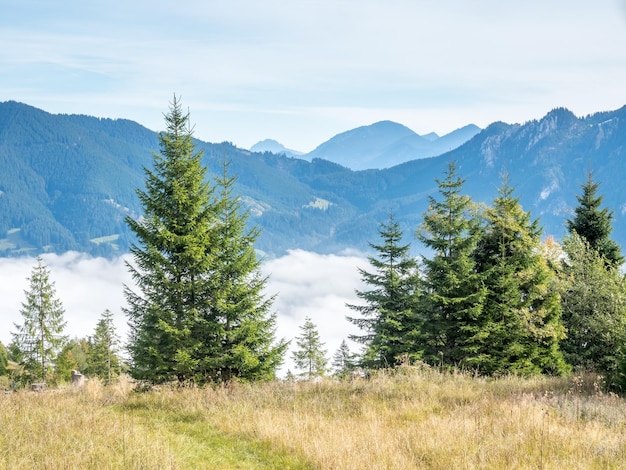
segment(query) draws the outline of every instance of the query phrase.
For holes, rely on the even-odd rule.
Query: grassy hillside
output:
[[[174,469],[197,468],[293,468],[356,469],[547,468],[590,469],[624,468],[626,464],[626,403],[622,398],[601,393],[596,377],[485,380],[462,374],[443,374],[433,370],[404,367],[395,372],[347,382],[240,384],[222,388],[162,389],[145,393],[133,393],[128,383],[122,382],[106,388],[93,380],[83,388],[40,393],[24,392],[0,396],[0,469],[75,468]]]

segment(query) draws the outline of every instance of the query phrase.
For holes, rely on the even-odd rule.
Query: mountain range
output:
[[[434,133],[421,136],[405,126],[391,121],[382,121],[367,126],[363,126],[337,135],[302,157],[309,160],[320,158],[334,162],[353,170],[379,169],[388,168],[412,160],[437,156],[458,147],[476,135],[482,129],[472,124],[463,127],[441,137]]]
[[[357,171],[319,157],[308,159],[267,152],[258,153],[238,148],[229,143],[196,142],[196,148],[203,151],[210,178],[219,175],[224,157],[230,162],[230,173],[238,178],[234,189],[250,213],[249,222],[262,229],[256,248],[270,257],[298,248],[331,254],[347,249],[368,250],[370,242],[377,242],[379,224],[387,219],[391,210],[410,243],[432,196],[437,194],[436,179],[442,177],[449,161],[456,161],[460,176],[466,179],[464,191],[477,201],[491,204],[505,170],[524,208],[541,221],[545,233],[560,238],[565,234],[565,219],[570,217],[588,170],[593,170],[606,206],[614,210],[614,240],[626,244],[626,195],[622,179],[626,172],[626,107],[578,118],[565,108],[554,109],[543,117],[521,124],[493,123],[460,146],[437,157],[416,159],[388,168]],[[134,190],[144,187],[144,168],[152,168],[152,152],[159,150],[157,133],[127,119],[110,120],[81,115],[54,115],[22,103],[0,102],[0,256],[11,256],[72,250],[107,256],[126,252],[132,237],[124,221],[125,216],[140,217],[140,206]],[[384,124],[397,132],[399,126]]]
[[[470,124],[440,137],[433,132],[423,135],[419,135],[404,125],[389,121],[382,121],[366,126],[360,127],[338,134],[306,154],[286,148],[275,140],[267,139],[254,145],[250,150],[257,152],[267,151],[288,156],[302,158],[310,161],[317,157],[334,162],[353,170],[378,169],[388,168],[415,159],[437,156],[460,146],[481,131],[480,127]]]

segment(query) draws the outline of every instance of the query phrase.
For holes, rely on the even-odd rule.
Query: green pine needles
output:
[[[410,244],[402,244],[403,233],[390,212],[388,221],[380,225],[379,232],[382,244],[369,244],[378,254],[368,259],[374,272],[359,268],[363,282],[372,288],[368,290],[356,291],[357,296],[365,303],[358,305],[351,304],[347,306],[361,315],[357,317],[348,317],[348,319],[366,333],[361,335],[351,335],[351,339],[364,345],[362,366],[380,368],[392,367],[407,358],[417,359],[415,344],[415,335],[419,328],[417,323],[416,312],[420,284],[417,261],[409,255]]]
[[[476,330],[486,295],[482,278],[475,268],[474,251],[480,236],[479,220],[476,216],[476,207],[469,197],[462,194],[464,180],[457,176],[456,163],[450,163],[444,179],[437,181],[439,188],[439,198],[431,197],[429,207],[423,217],[423,223],[416,236],[433,254],[431,258],[424,257],[424,292],[418,313],[422,324],[420,339],[424,360],[431,363],[463,366],[475,354],[476,342],[481,333]]]
[[[154,168],[146,171],[146,189],[137,192],[145,214],[139,219],[126,218],[138,241],[130,249],[134,262],[126,264],[139,290],[124,286],[131,331],[129,350],[131,357],[131,372],[134,377],[154,383],[173,381],[202,383],[222,381],[272,379],[287,347],[284,341],[274,345],[275,314],[270,312],[272,300],[263,297],[262,292],[266,279],[261,276],[253,245],[257,235],[256,231],[245,232],[247,214],[241,211],[239,201],[232,196],[233,178],[228,177],[226,161],[223,175],[212,185],[207,182],[207,170],[202,164],[202,153],[195,151],[188,114],[183,113],[180,101],[175,97],[166,116],[166,131],[160,134],[160,153],[154,153]]]
[[[505,175],[498,195],[484,214],[485,223],[474,256],[477,272],[487,293],[479,320],[477,331],[475,354],[468,358],[468,365],[489,374],[513,373],[527,375],[541,373],[562,374],[568,370],[559,348],[559,342],[566,336],[561,320],[561,307],[555,272],[551,271],[541,252],[541,230],[537,220],[531,220],[530,213],[523,210]]]
[[[600,209],[603,200],[603,196],[596,195],[600,184],[593,179],[593,173],[589,169],[586,183],[582,185],[582,194],[577,196],[578,204],[574,211],[575,215],[573,219],[566,221],[570,234],[575,232],[587,242],[590,248],[598,252],[600,256],[604,258],[607,263],[618,268],[624,261],[620,246],[610,238],[614,213],[607,208]]]
[[[361,315],[351,319],[365,334],[351,337],[364,345],[361,365],[372,368],[382,368],[417,359],[438,367],[471,369],[482,375],[520,374],[531,375],[543,373],[559,375],[570,371],[559,345],[566,335],[561,316],[561,286],[554,264],[544,257],[540,226],[520,205],[505,176],[498,195],[490,207],[480,207],[462,192],[464,180],[458,176],[455,163],[450,163],[443,178],[437,180],[440,195],[430,197],[430,203],[416,236],[428,250],[429,256],[423,256],[420,264],[410,256],[410,244],[401,244],[402,232],[392,217],[379,231],[382,241],[379,245],[371,244],[379,256],[368,259],[375,272],[360,269],[363,280],[371,289],[357,292],[364,304],[348,306]]]

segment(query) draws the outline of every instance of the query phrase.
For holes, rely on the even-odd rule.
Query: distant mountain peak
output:
[[[362,126],[362,128],[372,128],[383,129],[390,130],[388,129],[401,130],[407,132],[413,132],[412,130],[402,124],[389,120],[382,120],[366,126]]]
[[[399,123],[389,120],[383,120],[351,130],[345,132],[339,135],[359,133],[365,132],[378,134],[377,133],[391,134],[399,136],[397,137],[416,134],[415,132],[409,128]]]
[[[275,150],[283,150],[286,148],[277,141],[272,139],[265,139],[258,142],[251,147],[249,151],[258,152],[269,151],[273,152]]]
[[[542,121],[549,120],[553,120],[561,124],[570,124],[578,119],[573,112],[568,109],[564,107],[558,107],[553,109],[549,112],[542,119]]]
[[[265,152],[270,152],[276,154],[285,154],[291,156],[298,155],[302,155],[303,153],[298,151],[286,148],[284,145],[275,140],[271,139],[265,139],[260,141],[251,147],[249,151],[262,153]]]
[[[422,135],[423,138],[431,142],[436,140],[440,138],[440,137],[437,133],[433,132],[430,132],[430,133]]]
[[[434,132],[421,136],[409,128],[394,121],[385,120],[343,132],[335,136],[317,147],[311,153],[304,155],[308,159],[319,158],[331,161],[353,170],[376,169],[387,168],[411,160],[436,156],[456,148],[480,132],[480,128],[472,124],[463,127],[441,137]]]

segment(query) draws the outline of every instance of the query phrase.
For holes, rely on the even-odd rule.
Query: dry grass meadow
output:
[[[317,383],[290,383],[238,384],[215,388],[184,388],[166,387],[147,392],[135,392],[128,380],[106,387],[93,380],[80,389],[69,388],[38,393],[26,391],[0,395],[0,469],[274,469],[615,469],[626,468],[626,403],[623,398],[601,392],[595,377],[521,379],[512,377],[488,380],[461,373],[442,373],[426,368],[402,367],[393,372],[382,373],[367,380],[337,381],[328,379]]]

